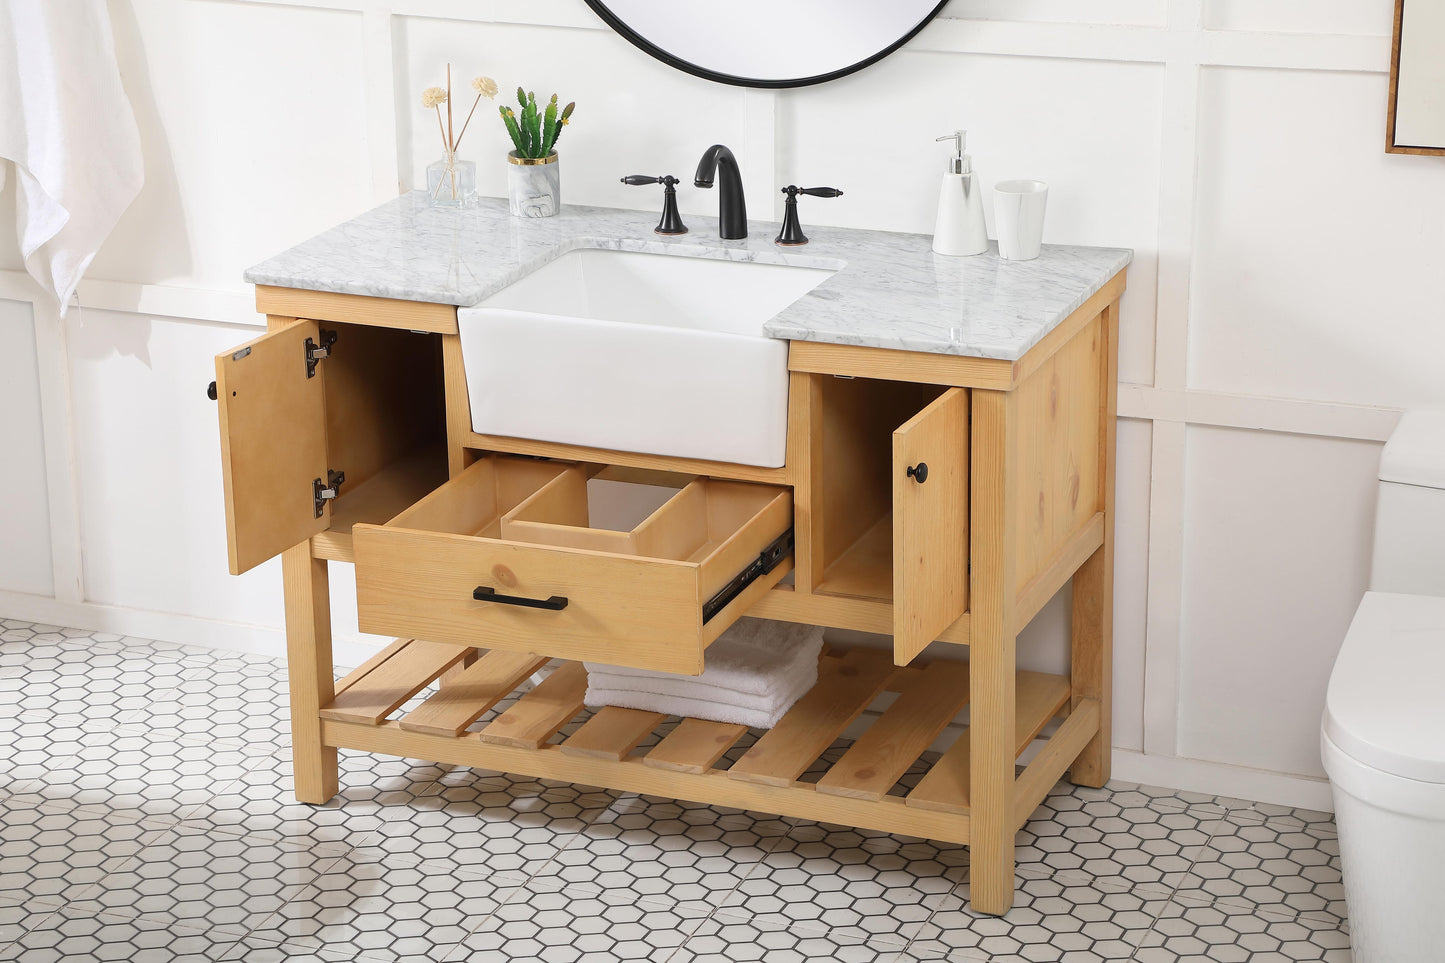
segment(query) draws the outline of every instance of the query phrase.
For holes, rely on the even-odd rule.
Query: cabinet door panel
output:
[[[327,480],[327,449],[324,398],[325,360],[316,365],[312,376],[307,376],[307,339],[319,344],[319,325],[314,321],[298,321],[215,357],[230,573],[240,574],[328,527],[331,507],[327,502],[318,518],[314,503],[313,480]]]
[[[968,511],[968,390],[953,387],[893,433],[893,514],[894,642],[896,663],[907,664],[967,609]]]

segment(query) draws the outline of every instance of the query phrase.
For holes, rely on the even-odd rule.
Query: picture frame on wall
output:
[[[1396,0],[1388,103],[1386,149],[1387,153],[1445,155],[1445,0]]]

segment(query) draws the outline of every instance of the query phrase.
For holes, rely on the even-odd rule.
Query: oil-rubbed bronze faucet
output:
[[[717,144],[708,148],[701,159],[695,175],[695,186],[701,188],[712,188],[715,175],[720,175],[720,237],[724,239],[743,239],[747,237],[747,219],[740,173],[734,153],[724,145]]]

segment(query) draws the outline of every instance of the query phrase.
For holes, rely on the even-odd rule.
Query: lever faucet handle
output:
[[[820,187],[800,188],[793,184],[781,189],[781,193],[786,195],[784,220],[780,231],[775,240],[776,245],[797,246],[807,244],[809,240],[802,230],[797,211],[797,198],[799,194],[827,198],[843,196],[843,190],[830,187]]]
[[[661,235],[681,235],[689,232],[681,220],[676,201],[676,185],[681,182],[673,174],[657,176],[635,174],[622,177],[620,182],[632,186],[638,186],[661,183],[664,187],[664,201],[662,214],[659,222],[654,232]]]

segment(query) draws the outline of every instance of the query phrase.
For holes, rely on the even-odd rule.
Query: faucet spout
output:
[[[716,144],[707,149],[701,159],[695,175],[695,186],[701,188],[712,188],[715,176],[720,179],[719,207],[720,237],[724,239],[743,239],[747,237],[747,220],[740,171],[734,154],[727,146]]]

